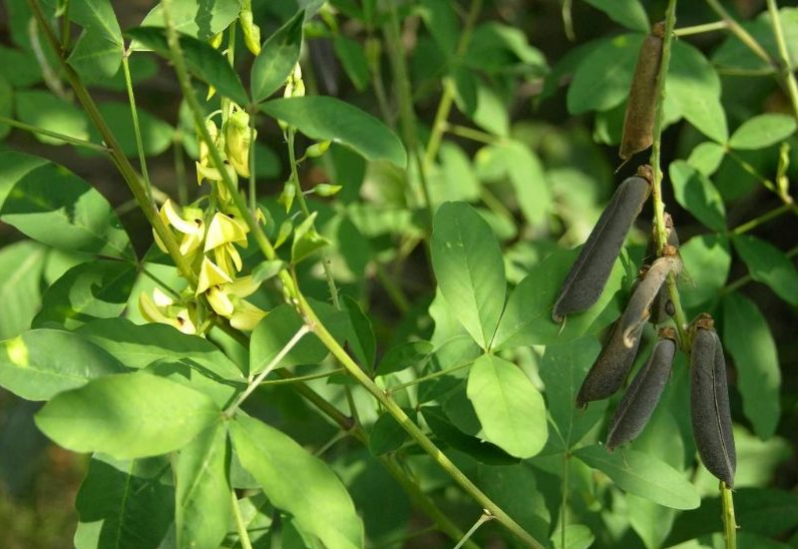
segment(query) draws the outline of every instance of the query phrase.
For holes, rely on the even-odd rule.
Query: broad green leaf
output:
[[[173,521],[174,513],[174,489],[154,476],[140,476],[138,469],[143,460],[111,463],[109,458],[96,456],[90,462],[87,476],[83,481],[75,501],[75,506],[79,516],[79,521],[74,540],[75,549],[106,549],[113,548],[160,549]]]
[[[737,387],[742,395],[745,416],[752,422],[755,433],[764,441],[774,434],[781,414],[780,397],[781,374],[776,345],[767,321],[753,302],[739,293],[726,295],[723,302],[724,320],[723,343],[734,360],[738,377]]]
[[[750,235],[738,235],[733,238],[734,247],[742,260],[747,265],[749,272],[753,279],[767,285],[782,299],[791,305],[797,307],[798,301],[798,278],[797,269],[785,253],[766,241]]]
[[[318,251],[332,244],[328,239],[318,233],[315,227],[314,222],[318,212],[314,212],[294,229],[291,254],[293,264],[298,264]]]
[[[179,42],[187,68],[193,75],[214,88],[222,95],[231,99],[240,105],[247,105],[249,101],[244,88],[238,75],[231,66],[221,52],[215,49],[208,43],[189,36],[181,36]],[[128,36],[168,59],[171,59],[171,53],[167,42],[166,31],[158,27],[140,27],[125,31]]]
[[[277,356],[303,325],[303,321],[291,305],[285,304],[272,309],[269,313],[258,325],[252,334],[250,346],[250,375],[256,375],[265,369]],[[313,333],[308,333],[300,339],[279,363],[278,367],[288,368],[293,366],[320,363],[328,354],[328,350]],[[338,311],[330,305],[318,302],[312,304],[315,311],[320,317],[326,327],[339,342],[343,341],[348,329],[349,321],[345,313]]]
[[[80,335],[105,350],[129,368],[142,369],[156,361],[164,359],[185,360],[201,373],[208,377],[241,382],[245,381],[244,376],[234,363],[213,344],[204,338],[185,334],[168,325],[154,324],[137,325],[123,318],[90,321],[77,330]]]
[[[377,375],[386,375],[404,370],[428,360],[433,351],[433,347],[428,341],[413,341],[400,344],[389,349],[383,356],[376,369]]]
[[[41,304],[41,279],[47,253],[46,248],[32,241],[21,241],[5,247],[0,250],[0,302],[3,306],[0,310],[0,339],[7,339],[18,335],[30,327],[31,323]]]
[[[81,388],[58,394],[35,415],[36,424],[42,432],[64,448],[77,452],[101,452],[118,459],[130,459],[164,454],[181,448],[187,444],[199,433],[221,419],[221,411],[208,396],[179,384],[151,374],[138,372],[97,378]]]
[[[376,353],[376,340],[370,319],[361,309],[357,301],[349,296],[343,296],[342,302],[349,317],[352,332],[347,339],[351,350],[361,365],[368,371],[373,372]]]
[[[345,71],[354,86],[360,91],[365,90],[370,82],[370,68],[364,50],[364,45],[341,34],[335,37],[334,44],[335,52],[340,60]]]
[[[13,88],[12,86],[4,75],[0,75],[0,116],[7,118],[13,118]],[[0,139],[4,138],[11,132],[11,126],[5,123],[0,123]]]
[[[608,404],[607,401],[592,402],[584,411],[576,407],[575,398],[586,375],[600,352],[600,345],[594,337],[587,337],[568,343],[548,345],[542,358],[539,370],[539,375],[544,383],[549,413],[562,438],[564,451],[568,451],[590,431],[603,416]]]
[[[498,136],[505,137],[509,136],[510,126],[510,121],[507,107],[497,92],[489,86],[478,81],[477,90],[477,100],[476,107],[472,115],[472,119],[475,124],[488,132]]]
[[[579,253],[578,249],[556,251],[535,267],[531,273],[520,282],[511,294],[497,330],[494,348],[499,349],[509,349],[529,345],[567,342],[600,329],[616,319],[620,311],[620,305],[614,297],[622,287],[626,274],[623,259],[619,259],[613,268],[605,289],[597,303],[587,311],[570,317],[564,327],[552,321],[551,312],[561,286]]]
[[[791,137],[797,129],[797,125],[794,119],[787,115],[772,113],[767,113],[753,117],[742,124],[733,134],[728,144],[733,149],[751,150],[765,148]]]
[[[212,370],[201,366],[195,361],[190,358],[180,358],[172,357],[154,361],[141,369],[145,372],[165,378],[199,392],[203,393],[211,398],[218,407],[223,409],[232,403],[235,396],[246,388],[246,383],[244,379],[230,380],[224,378]]]
[[[419,4],[419,10],[426,27],[434,39],[441,52],[447,57],[452,56],[455,52],[460,33],[458,16],[450,2],[443,2],[436,0],[422,0]]]
[[[705,303],[714,298],[724,285],[727,279],[731,264],[731,258],[728,241],[724,235],[705,234],[696,236],[681,246],[680,251],[684,266],[683,273],[680,278],[680,287],[681,299],[685,307],[696,307]]]
[[[670,164],[669,172],[675,195],[676,200],[696,218],[712,230],[725,231],[726,227],[725,207],[722,198],[713,183],[705,176],[684,160],[676,160]]]
[[[713,66],[700,51],[683,41],[674,41],[665,91],[665,109],[667,120],[683,116],[698,130],[710,138],[720,143],[725,143],[728,137],[727,121],[720,101],[721,85],[719,77]]]
[[[114,318],[121,314],[127,303],[137,275],[136,267],[130,263],[118,261],[99,260],[80,264],[73,268],[48,288],[43,297],[42,311],[34,319],[33,327],[39,327],[49,323],[55,323],[71,330],[97,318]]]
[[[628,519],[632,527],[648,549],[660,549],[671,528],[677,514],[675,510],[666,508],[644,498],[628,493],[625,498]]]
[[[637,0],[584,0],[589,4],[602,11],[610,18],[620,24],[634,31],[646,32],[650,32],[650,23],[646,12],[641,3]]]
[[[715,65],[726,68],[751,70],[768,69],[774,70],[775,66],[758,56],[736,36],[730,35],[715,52],[712,59]],[[770,14],[767,10],[763,10],[755,20],[742,22],[742,27],[751,35],[753,39],[765,49],[772,59],[781,59]],[[779,10],[779,17],[790,60],[791,70],[797,69],[798,33],[798,12],[797,7],[784,7]]]
[[[130,157],[134,157],[138,154],[130,108],[128,104],[123,102],[107,101],[97,105],[112,132],[116,137],[123,152]],[[157,156],[166,151],[172,144],[176,130],[171,125],[136,105],[144,153],[148,156]],[[89,131],[92,140],[96,142],[103,142],[95,127],[91,127]]]
[[[529,224],[535,226],[543,224],[552,210],[552,199],[543,168],[537,156],[532,152],[528,146],[516,141],[512,141],[503,146],[509,179],[515,190],[517,202]]]
[[[21,121],[33,126],[71,137],[84,140],[88,140],[88,122],[86,116],[77,107],[62,100],[48,92],[37,90],[28,90],[15,92],[15,99],[17,115]],[[51,145],[63,145],[64,141],[37,133],[33,135],[43,143]]]
[[[170,19],[173,25],[179,32],[204,41],[208,41],[217,34],[225,30],[238,17],[241,7],[239,0],[216,0],[210,3],[205,0],[178,0],[171,3],[170,8]],[[164,27],[163,12],[163,3],[159,3],[146,15],[140,26]]]
[[[436,166],[436,171],[431,174],[428,181],[432,204],[435,208],[447,201],[462,201],[473,202],[479,199],[481,191],[480,183],[475,174],[471,160],[459,146],[449,141],[443,141],[439,151],[439,162]]]
[[[423,406],[421,410],[426,423],[436,438],[448,446],[454,449],[469,455],[479,462],[494,466],[507,466],[519,463],[519,459],[513,457],[494,444],[483,441],[476,437],[465,433],[453,425],[440,406]]]
[[[537,454],[545,444],[547,437],[547,421],[543,398],[524,373],[514,364],[498,357],[490,355],[484,355],[474,362],[470,370],[467,393],[473,404],[487,439],[515,457],[528,458]]]
[[[504,306],[506,286],[503,261],[500,248],[490,228],[471,207],[464,203],[445,203],[438,210],[434,218],[431,248],[432,262],[438,285],[450,309],[458,320],[481,347],[487,350],[492,345],[493,337]]]
[[[477,108],[478,100],[478,85],[480,81],[473,71],[465,67],[456,65],[451,68],[450,76],[452,80],[454,97],[457,108],[464,114],[471,119],[474,117]],[[443,145],[448,142],[442,142]]]
[[[562,547],[561,525],[556,528],[550,538],[555,549],[588,549],[595,542],[595,537],[591,529],[586,526],[577,524],[570,524],[565,527],[565,543]]]
[[[24,399],[34,401],[47,400],[62,392],[81,387],[94,379],[126,371],[121,363],[108,353],[76,334],[52,329],[39,329],[26,332],[19,336],[2,342],[0,350],[0,385]]]
[[[111,78],[118,71],[123,55],[123,41],[119,25],[110,0],[85,0],[71,5],[68,14],[70,19],[85,28],[68,59],[69,64],[84,78],[93,81]]]
[[[42,77],[40,67],[38,64],[30,62],[30,55],[22,51],[4,46],[0,46],[0,64],[4,69],[3,78],[15,88],[27,88],[41,81]]]
[[[230,426],[235,450],[244,468],[254,476],[273,505],[291,514],[302,530],[319,538],[323,545],[330,549],[361,549],[364,544],[364,534],[362,522],[345,487],[324,462],[311,455],[287,435],[255,419],[240,415]]]
[[[377,420],[370,431],[368,445],[370,453],[374,456],[380,456],[395,451],[401,447],[409,437],[407,432],[393,416],[387,412],[383,412]],[[404,410],[409,417],[413,417],[417,414],[410,410]]]
[[[567,94],[567,104],[570,114],[575,115],[590,111],[601,111],[610,109],[626,99],[644,35],[636,34],[623,34],[598,46],[580,62],[575,72]]]
[[[84,252],[119,258],[132,259],[133,253],[129,239],[112,207],[101,194],[84,181],[63,167],[53,164],[47,164],[29,172],[20,179],[9,193],[0,212],[0,218],[33,239],[59,249]]]
[[[254,102],[259,102],[266,99],[279,88],[284,85],[286,79],[291,73],[299,58],[302,43],[304,16],[304,10],[300,10],[288,21],[271,36],[267,39],[252,66],[250,87]]]
[[[662,461],[643,453],[630,449],[621,452],[611,453],[599,444],[581,448],[573,452],[573,455],[591,467],[599,470],[607,475],[621,488],[627,492],[647,499],[664,506],[679,509],[694,509],[700,505],[700,499],[694,486],[679,472]]]
[[[721,164],[725,156],[725,149],[720,145],[713,142],[707,141],[701,143],[694,148],[687,161],[689,165],[693,167],[704,176],[709,177],[715,173]]]
[[[520,73],[531,78],[543,77],[548,71],[547,62],[541,51],[531,46],[528,42],[526,34],[518,28],[493,21],[489,21],[477,25],[474,30],[470,39],[467,54],[461,59],[465,66],[482,73]]]
[[[198,434],[196,438],[180,450],[175,465],[175,527],[178,547],[189,547],[197,549],[218,549],[228,530],[229,517],[232,513],[231,489],[228,482],[228,446],[226,430],[221,422],[212,425]]]
[[[543,493],[543,486],[537,482],[537,475],[533,468],[524,463],[503,467],[494,467],[482,465],[478,465],[477,469],[476,484],[493,501],[530,534],[538,539],[543,540],[547,538],[555,519],[551,520],[551,513],[548,509],[547,501]]]
[[[369,160],[387,160],[399,167],[405,168],[407,161],[406,151],[398,137],[376,118],[354,106],[332,97],[322,96],[307,96],[271,100],[260,105],[261,110],[270,116],[284,121],[312,139],[321,140],[331,140],[351,148]]]
[[[13,151],[0,152],[0,210],[8,194],[16,183],[26,174],[36,168],[48,163],[47,159],[14,151]]]

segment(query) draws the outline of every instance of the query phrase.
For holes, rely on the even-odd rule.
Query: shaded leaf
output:
[[[748,120],[735,130],[728,144],[731,148],[747,150],[765,148],[790,137],[797,129],[797,125],[794,119],[786,115],[771,113],[766,113],[754,117]]]
[[[172,3],[170,7],[170,19],[177,31],[195,38],[206,41],[227,28],[237,18],[241,8],[240,0],[217,0],[210,2],[203,0],[179,0]],[[152,26],[163,27],[163,4],[159,3],[146,15],[140,26]]]
[[[40,285],[47,252],[46,248],[32,241],[22,241],[3,247],[0,251],[0,302],[3,306],[0,310],[0,339],[7,339],[18,335],[31,326],[31,322],[41,305],[41,294]]]
[[[784,252],[767,242],[751,235],[738,235],[733,238],[734,246],[741,259],[745,262],[753,279],[769,286],[783,300],[796,307],[798,303],[798,278],[797,269]]]
[[[679,204],[689,211],[700,221],[712,230],[722,231],[726,230],[726,218],[723,200],[713,183],[709,179],[686,162],[681,160],[676,160],[670,164],[669,172],[671,181],[675,192],[675,197]]]
[[[646,12],[641,3],[637,0],[584,0],[589,4],[605,13],[608,17],[629,29],[646,33],[650,31],[650,26],[649,19]]]
[[[392,415],[386,412],[380,415],[370,431],[368,445],[370,453],[374,456],[380,456],[395,451],[401,447],[409,437],[408,433]],[[412,410],[407,409],[403,411],[410,417],[415,417],[416,413]]]
[[[714,298],[727,280],[731,262],[731,258],[728,241],[724,235],[705,234],[696,236],[681,246],[680,250],[684,265],[684,269],[680,284],[681,299],[685,307],[696,307]]]
[[[302,42],[305,10],[300,10],[271,36],[267,40],[262,47],[261,51],[254,61],[251,71],[251,93],[255,102],[260,102],[267,98],[284,84],[299,59]]]
[[[88,140],[88,122],[86,116],[75,106],[64,101],[48,92],[39,90],[16,91],[15,96],[16,112],[21,121],[35,127],[40,128],[78,139]],[[37,133],[33,136],[43,143],[51,145],[61,145],[66,144],[62,140]]]

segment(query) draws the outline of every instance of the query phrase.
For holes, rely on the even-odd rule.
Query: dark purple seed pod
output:
[[[595,304],[600,297],[612,270],[614,263],[619,255],[627,235],[633,223],[640,212],[651,191],[651,183],[644,177],[636,176],[627,179],[620,185],[592,231],[566,278],[552,311],[552,317],[555,322],[561,322],[566,315],[585,311]]]
[[[736,457],[728,395],[726,369],[723,349],[719,338],[713,327],[713,322],[708,315],[704,315],[695,322],[694,336],[691,353],[691,411],[693,432],[699,455],[706,468],[715,476],[726,483],[729,488],[733,488],[736,465]]]
[[[625,310],[618,321],[622,331],[623,343],[628,346],[633,346],[635,337],[641,334],[643,326],[650,317],[652,305],[670,273],[680,271],[681,265],[680,259],[674,256],[665,256],[657,259],[649,268],[645,270],[640,282],[629,300]]]
[[[636,357],[643,328],[643,324],[637,333],[633,335],[633,344],[629,346],[625,344],[619,320],[614,326],[600,354],[586,376],[576,398],[576,405],[581,408],[585,407],[588,402],[606,399],[615,393],[623,384],[631,368]]]
[[[642,431],[651,417],[669,378],[676,349],[676,335],[674,330],[670,328],[663,328],[659,334],[659,339],[648,362],[641,368],[630,385],[625,392],[616,409],[612,418],[607,438],[606,445],[609,451],[636,438]]]
[[[622,160],[627,161],[635,154],[650,147],[653,142],[653,134],[658,93],[658,75],[661,63],[664,35],[664,22],[654,25],[652,33],[646,37],[641,47],[630,90],[627,104],[619,155]]]

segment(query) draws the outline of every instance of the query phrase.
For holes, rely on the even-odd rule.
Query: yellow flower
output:
[[[211,221],[205,242],[204,252],[214,251],[216,262],[221,268],[230,274],[240,271],[242,267],[241,257],[234,243],[247,248],[247,226],[242,222],[238,221],[223,213],[217,212]]]
[[[241,330],[252,330],[267,313],[244,299],[256,291],[260,285],[248,276],[234,280],[228,283],[220,284],[207,288],[206,297],[213,310],[219,315],[229,319],[232,326]]]
[[[194,208],[188,207],[179,212],[176,205],[172,201],[168,199],[161,207],[159,214],[164,224],[176,230],[183,235],[179,245],[179,249],[182,255],[187,256],[199,249],[203,241],[205,233],[205,228],[203,220],[203,211],[198,208]],[[161,250],[167,253],[167,250],[163,242],[158,235],[154,232],[155,241]]]
[[[192,320],[189,308],[182,304],[176,305],[174,300],[156,287],[153,291],[152,299],[146,292],[142,292],[139,297],[139,308],[142,315],[147,321],[154,323],[160,323],[170,325],[184,333],[192,335],[197,333],[197,329],[195,324]]]
[[[250,177],[249,155],[251,142],[255,136],[255,131],[249,127],[250,121],[250,117],[244,110],[236,110],[228,119],[225,125],[225,150],[228,162],[232,165],[238,174],[243,177]]]

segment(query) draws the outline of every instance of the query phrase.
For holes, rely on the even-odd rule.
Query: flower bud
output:
[[[318,184],[313,188],[311,192],[319,196],[324,197],[329,197],[334,195],[338,193],[343,187],[339,185],[325,184]]]
[[[309,158],[316,158],[320,157],[327,152],[331,144],[331,140],[325,140],[312,145],[306,149],[305,156]]]
[[[225,126],[225,150],[228,161],[239,175],[243,177],[249,177],[250,173],[249,158],[250,148],[255,131],[249,127],[250,116],[244,110],[237,110],[227,120]]]
[[[261,34],[259,26],[253,22],[253,14],[248,2],[245,2],[243,7],[239,15],[239,20],[243,33],[243,38],[246,46],[253,55],[258,55],[261,50]]]

